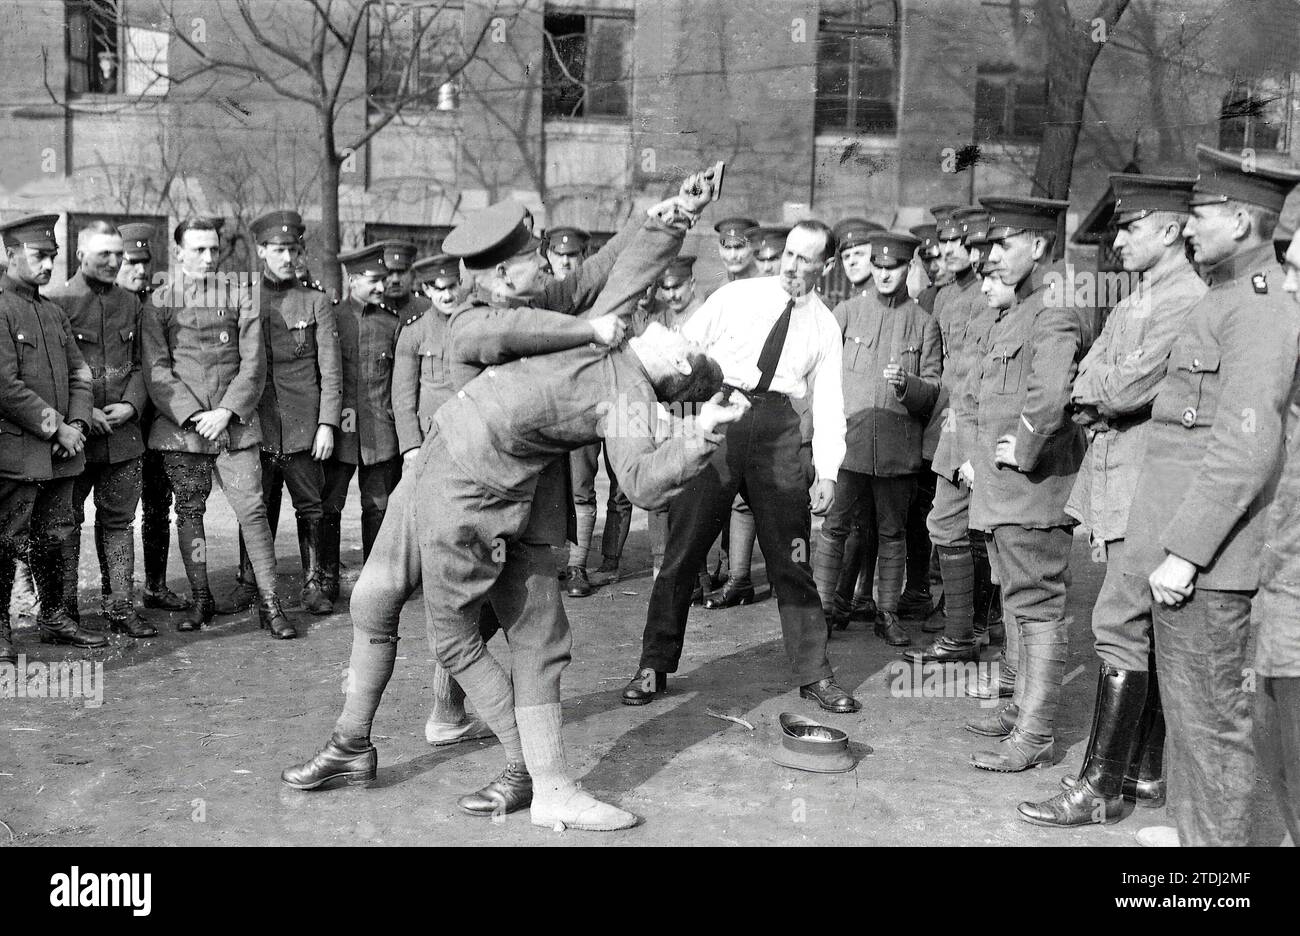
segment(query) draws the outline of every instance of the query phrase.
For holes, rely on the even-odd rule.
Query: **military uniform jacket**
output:
[[[988,349],[970,379],[978,391],[974,410],[975,446],[972,462],[975,472],[970,509],[970,526],[987,531],[1001,525],[1043,528],[1074,525],[1064,510],[1086,447],[1082,430],[1069,416],[1071,387],[1083,354],[1081,317],[1075,309],[1047,304],[1043,268],[1038,267],[1017,287],[1015,304],[998,318],[989,332]],[[1015,436],[1018,468],[996,468],[994,461],[997,439],[1007,434]]]
[[[143,455],[144,443],[140,421],[146,407],[147,395],[141,362],[142,356],[140,328],[141,302],[138,296],[114,284],[92,283],[79,271],[61,288],[51,291],[49,298],[60,305],[69,320],[71,332],[90,371],[93,407],[100,409],[115,403],[129,403],[135,411],[131,418],[107,435],[88,434],[85,443],[86,462],[115,464]]]
[[[843,334],[842,380],[846,425],[846,453],[840,469],[885,477],[906,475],[921,470],[922,438],[926,419],[938,395],[942,354],[940,331],[934,319],[901,288],[887,298],[874,291],[843,301],[832,312]],[[883,371],[891,362],[900,365],[908,375],[901,392],[885,381]]]
[[[222,448],[185,425],[197,414],[222,407],[234,413],[228,427],[228,449],[238,450],[258,445],[262,441],[257,409],[265,381],[265,356],[260,318],[254,308],[250,290],[243,286],[234,292],[212,286],[222,278],[184,278],[175,284],[161,286],[144,306],[142,321],[144,371],[148,393],[157,410],[148,438],[149,449],[218,455]]]
[[[398,318],[388,306],[360,303],[350,298],[336,308],[343,376],[341,429],[333,457],[347,464],[377,464],[395,457],[400,453],[391,397],[391,386]]]
[[[1165,375],[1170,349],[1190,308],[1207,290],[1189,263],[1180,261],[1173,269],[1143,278],[1141,287],[1122,299],[1110,314],[1100,336],[1082,362],[1072,390],[1073,404],[1084,409],[1075,420],[1088,426],[1091,440],[1065,512],[1089,527],[1095,540],[1107,542],[1124,538],[1130,507],[1145,454],[1150,406]]]
[[[583,262],[577,273],[562,280],[551,278],[544,287],[540,296],[532,303],[534,307],[570,314],[582,314],[591,308],[608,281],[615,264],[626,248],[630,246],[645,226],[659,223],[635,216],[598,251]]]
[[[961,411],[960,402],[961,387],[982,356],[984,341],[996,317],[980,290],[980,280],[969,267],[936,294],[933,314],[940,330],[943,348],[942,369],[939,393],[925,429],[922,455],[931,459],[934,472],[950,479],[954,479],[961,464],[970,458],[969,448],[973,440],[970,415]]]
[[[1300,678],[1300,385],[1292,388],[1286,421],[1284,453],[1280,476],[1267,514],[1258,593],[1252,603],[1252,622],[1257,625],[1255,670],[1259,676]]]
[[[263,276],[259,288],[261,324],[266,358],[266,380],[258,409],[262,434],[262,450],[279,455],[310,451],[318,426],[327,425],[339,430],[341,418],[342,368],[335,309],[325,294],[292,280],[285,283],[274,282]]]
[[[430,309],[407,320],[400,329],[395,350],[392,390],[393,409],[400,451],[405,452],[419,447],[432,426],[433,414],[458,389],[450,370],[448,314],[436,309]]]
[[[54,457],[51,443],[60,423],[79,420],[89,425],[92,404],[90,373],[73,338],[67,318],[58,304],[42,296],[36,288],[18,281],[0,273],[0,389],[0,478],[37,481],[76,476],[85,469],[84,452],[68,459]]]
[[[1129,516],[1125,570],[1146,577],[1171,553],[1198,566],[1197,587],[1218,590],[1254,590],[1258,585],[1270,480],[1275,474],[1283,444],[1283,422],[1293,393],[1300,348],[1300,310],[1280,289],[1276,259],[1271,243],[1222,263],[1205,272],[1210,289],[1189,311],[1171,349],[1166,377],[1153,403],[1145,460]]]

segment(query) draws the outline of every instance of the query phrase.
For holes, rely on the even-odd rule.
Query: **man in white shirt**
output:
[[[802,697],[812,699],[828,712],[849,713],[861,708],[851,694],[835,684],[826,654],[827,628],[809,564],[810,502],[806,470],[800,458],[800,419],[790,402],[811,392],[814,429],[812,447],[817,479],[811,494],[811,513],[824,516],[834,499],[836,477],[845,453],[845,421],[841,380],[842,336],[834,317],[812,289],[834,260],[835,242],[830,229],[817,220],[797,224],[788,235],[779,275],[738,280],[716,291],[683,327],[682,334],[700,344],[722,366],[726,384],[749,397],[752,407],[746,417],[731,425],[710,463],[671,503],[664,561],[650,598],[639,671],[622,693],[625,705],[644,705],[666,687],[666,674],[677,671],[697,569],[729,515],[737,491],[752,509],[780,616],[793,678]]]

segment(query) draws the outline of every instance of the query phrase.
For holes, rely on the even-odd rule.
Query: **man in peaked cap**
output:
[[[940,286],[947,282],[949,278],[943,267],[937,240],[937,226],[933,224],[921,224],[909,228],[909,233],[920,241],[912,262],[912,269],[909,273],[909,291],[927,312],[932,312],[935,297]]]
[[[54,233],[58,215],[25,216],[0,227],[9,269],[0,276],[0,374],[0,430],[5,438],[0,448],[0,663],[17,664],[10,627],[9,610],[16,560],[28,560],[40,602],[39,624],[42,642],[96,649],[108,645],[106,637],[83,630],[64,610],[63,545],[72,534],[74,478],[85,468],[84,449],[92,412],[91,373],[71,335],[70,324],[58,305],[40,294],[40,288],[49,282],[58,248]]]
[[[1259,622],[1257,676],[1287,675],[1295,660],[1279,637],[1293,622],[1294,603],[1276,569],[1294,568],[1294,516],[1269,516],[1288,404],[1297,393],[1296,362],[1300,355],[1300,313],[1281,289],[1271,238],[1286,195],[1300,180],[1300,173],[1243,165],[1240,156],[1201,146],[1196,150],[1200,173],[1193,190],[1185,233],[1208,290],[1187,314],[1170,350],[1168,371],[1153,402],[1145,457],[1128,520],[1123,568],[1149,581],[1159,690],[1165,715],[1169,810],[1182,846],[1248,844],[1249,798],[1255,782],[1249,688],[1240,675],[1252,664],[1246,655],[1253,615]],[[1279,490],[1292,491],[1296,463],[1287,458]],[[1258,614],[1252,615],[1252,595],[1261,582],[1261,555],[1265,560]],[[1279,493],[1280,511],[1290,513],[1290,501]],[[1168,837],[1143,829],[1139,839]]]
[[[411,267],[418,249],[415,244],[405,240],[391,239],[378,242],[372,246],[380,247],[387,272],[385,283],[384,304],[390,307],[402,320],[414,313],[421,313],[428,308],[428,303],[422,295],[412,295],[413,278]]]
[[[64,543],[64,610],[78,622],[78,570],[85,499],[93,492],[95,499],[94,538],[101,571],[102,610],[111,630],[139,638],[156,636],[158,630],[139,619],[134,602],[134,519],[141,495],[143,442],[138,421],[147,397],[141,365],[140,299],[115,283],[123,260],[124,242],[117,228],[103,219],[89,222],[78,234],[78,270],[62,288],[51,291],[51,298],[61,306],[68,318],[75,341],[90,370],[92,381],[91,433],[85,447],[86,469],[73,481],[73,527]]]
[[[959,408],[961,387],[983,353],[983,344],[996,318],[980,290],[980,280],[970,264],[970,252],[965,243],[971,217],[984,211],[980,208],[960,207],[944,212],[936,207],[936,236],[945,272],[952,279],[935,294],[934,313],[944,339],[944,361],[939,397],[926,427],[924,450],[929,457],[936,486],[926,521],[929,537],[937,549],[944,586],[942,636],[926,648],[905,650],[904,656],[922,663],[976,660],[987,633],[990,582],[986,549],[982,533],[968,529],[969,488],[957,477],[960,466],[969,458],[971,432]],[[909,562],[909,589],[914,579],[913,565]],[[981,623],[983,639],[976,632]]]
[[[760,225],[750,229],[747,233],[747,237],[753,249],[755,264],[759,275],[776,275],[779,271],[781,257],[790,228],[784,225]]]
[[[882,225],[861,218],[851,217],[841,221],[834,226],[833,231],[837,245],[839,262],[850,284],[849,298],[869,291],[871,275],[870,254],[870,239],[872,234],[886,230]]]
[[[1101,662],[1091,737],[1073,787],[1041,803],[1022,803],[1018,811],[1027,821],[1053,827],[1115,822],[1122,817],[1126,790],[1140,805],[1159,806],[1166,800],[1162,766],[1164,729],[1156,673],[1151,667],[1151,595],[1145,578],[1125,572],[1126,530],[1135,486],[1147,452],[1151,405],[1165,377],[1171,348],[1191,308],[1207,291],[1187,259],[1182,231],[1188,217],[1193,179],[1112,173],[1110,182],[1115,201],[1115,248],[1126,271],[1141,277],[1137,284],[1113,309],[1100,336],[1081,363],[1072,391],[1074,421],[1088,428],[1090,445],[1065,511],[1089,528],[1095,558],[1106,561],[1106,574],[1090,618],[1096,650]]]
[[[402,463],[391,399],[391,382],[398,328],[401,321],[385,299],[391,272],[385,258],[392,252],[382,244],[372,244],[338,255],[347,272],[349,298],[337,307],[336,314],[342,369],[341,420],[332,455],[325,465],[325,480],[322,559],[327,598],[338,600],[341,517],[352,477],[356,473],[360,492],[363,558],[368,556],[385,514],[389,497],[400,480]]]
[[[141,512],[141,547],[144,564],[143,606],[147,609],[181,611],[189,608],[189,601],[173,592],[167,585],[167,568],[170,542],[173,493],[162,463],[162,453],[146,447],[142,457]],[[152,255],[151,242],[158,234],[150,224],[134,223],[119,226],[124,246],[123,261],[116,280],[118,285],[135,295],[143,308],[150,300]],[[138,425],[143,439],[147,444],[156,410],[146,394]]]
[[[987,352],[967,382],[965,410],[973,414],[975,432],[972,456],[959,472],[972,488],[969,526],[991,532],[988,557],[1001,586],[1007,614],[1007,656],[1018,664],[1013,700],[989,718],[969,723],[968,730],[1000,740],[998,751],[974,754],[973,767],[1009,773],[1053,761],[1054,728],[1061,695],[1070,621],[1064,604],[1074,521],[1064,510],[1084,451],[1083,433],[1070,419],[1070,389],[1085,348],[1080,313],[1048,292],[1051,253],[1060,214],[1068,203],[1041,198],[982,198],[990,214],[988,275],[1013,290],[990,331]]]
[[[876,232],[870,244],[875,291],[843,301],[832,312],[844,338],[843,381],[847,453],[838,472],[835,500],[822,526],[811,564],[829,629],[847,627],[847,614],[835,604],[845,540],[856,517],[863,536],[876,538],[880,580],[875,634],[893,645],[906,645],[909,639],[898,619],[898,601],[903,588],[906,557],[906,519],[922,463],[922,440],[925,418],[938,395],[942,350],[938,324],[907,294],[907,271],[920,240],[906,233]]]
[[[332,455],[341,421],[341,359],[334,306],[322,292],[303,283],[297,272],[305,227],[297,211],[272,211],[254,220],[251,226],[262,268],[257,288],[266,362],[266,381],[257,409],[262,429],[261,456],[263,498],[272,535],[277,531],[283,488],[287,485],[295,512],[303,582],[299,603],[311,614],[328,614],[333,604],[326,592],[326,573],[322,563],[324,466]],[[256,596],[256,577],[242,537],[239,581],[250,600]]]
[[[754,251],[747,236],[748,231],[757,226],[757,221],[743,217],[728,217],[713,225],[718,235],[718,252],[725,269],[727,283],[757,275],[757,268],[754,259]],[[705,298],[718,288],[720,284],[708,290]]]
[[[259,451],[262,435],[257,409],[267,372],[261,322],[254,303],[256,296],[242,278],[217,275],[220,238],[213,222],[195,217],[178,223],[173,236],[180,268],[177,280],[157,289],[142,315],[143,365],[148,392],[158,411],[146,443],[163,453],[163,465],[176,498],[178,541],[192,595],[192,608],[178,625],[179,631],[195,631],[229,609],[218,609],[210,591],[204,515],[215,476],[238,520],[258,581],[260,625],[282,639],[294,637],[297,631],[284,615],[276,591],[274,542],[266,516]]]
[[[399,444],[405,466],[410,464],[431,427],[433,414],[455,391],[446,367],[448,317],[460,303],[460,265],[458,259],[444,253],[418,260],[411,266],[415,282],[431,304],[430,313],[414,314],[404,320],[399,331],[394,360],[392,387],[393,408]]]
[[[588,232],[576,227],[564,226],[550,229],[546,233],[543,245],[547,262],[553,275],[561,281],[576,274],[582,265],[590,238]]]

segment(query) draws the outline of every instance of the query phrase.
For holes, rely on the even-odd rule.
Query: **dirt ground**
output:
[[[568,759],[585,787],[644,817],[636,829],[604,835],[533,828],[525,810],[498,821],[461,815],[454,800],[495,776],[502,760],[496,742],[478,741],[433,750],[422,738],[432,673],[419,602],[407,603],[396,671],[374,725],[380,772],[373,787],[294,792],[278,780],[281,768],[309,757],[326,741],[340,708],[351,633],[346,607],[322,619],[292,614],[305,634],[295,641],[275,641],[257,627],[255,611],[219,621],[196,635],[179,634],[165,613],[146,612],[160,627],[159,638],[138,642],[114,635],[112,649],[94,656],[104,662],[103,704],[87,705],[85,699],[0,699],[0,815],[0,845],[542,845],[1134,845],[1138,828],[1166,822],[1165,810],[1141,810],[1115,825],[1067,831],[1041,829],[1016,819],[1015,804],[1055,793],[1060,775],[1076,772],[1087,738],[1097,671],[1087,622],[1104,571],[1077,538],[1073,567],[1071,646],[1055,767],[1004,776],[978,771],[967,762],[987,741],[961,729],[968,717],[986,712],[973,698],[945,697],[937,681],[903,692],[897,653],[858,624],[834,637],[829,652],[839,680],[865,704],[862,713],[846,717],[821,713],[787,686],[778,617],[758,564],[759,602],[749,607],[713,612],[692,608],[684,659],[665,696],[642,708],[624,707],[617,695],[636,666],[650,583],[646,514],[637,510],[620,581],[586,599],[565,599],[575,636],[574,658],[563,679]],[[771,763],[776,718],[788,710],[846,729],[861,760],[850,773],[818,776]],[[219,493],[213,495],[208,514],[214,587],[220,594],[232,586],[237,549],[233,516]],[[1284,836],[1265,780],[1256,785],[1254,841],[1275,846]],[[295,594],[300,581],[291,516],[277,541],[282,594]],[[81,660],[80,652],[41,645],[33,628],[16,632],[27,661]],[[355,493],[345,518],[344,556],[350,585],[362,563]],[[92,551],[82,553],[82,613],[96,608],[98,574]],[[183,592],[183,571],[173,549],[170,585]],[[754,731],[711,714],[744,717]],[[921,623],[907,622],[918,644]],[[499,637],[492,651],[509,653]]]

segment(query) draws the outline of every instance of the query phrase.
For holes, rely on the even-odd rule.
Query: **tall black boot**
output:
[[[361,518],[361,524],[363,555],[363,563],[369,556],[383,521],[383,514],[368,514],[363,512]]]
[[[303,608],[311,614],[330,614],[334,608],[332,602],[324,592],[322,585],[321,548],[322,520],[298,517],[297,521],[300,556],[302,564],[304,585],[300,597]]]
[[[63,584],[64,580],[65,546],[57,542],[31,548],[31,572],[41,607],[38,621],[42,643],[71,645],[79,648],[96,649],[108,646],[109,642],[105,636],[82,629],[76,620],[69,616],[63,606],[65,600]]]
[[[211,623],[215,615],[215,602],[209,588],[205,585],[196,588],[192,586],[192,597],[189,608],[183,618],[177,625],[177,630],[181,632],[197,631],[205,624]]]
[[[1165,724],[1159,691],[1157,672],[1152,658],[1150,666],[1146,702],[1141,721],[1137,747],[1126,775],[1126,795],[1131,791],[1139,807],[1158,808],[1166,803],[1166,783],[1163,770],[1163,755],[1165,735]]]
[[[272,637],[276,639],[292,639],[298,636],[297,630],[284,613],[277,597],[262,597],[259,601],[259,624],[261,628],[270,630]]]
[[[7,663],[17,665],[17,656],[13,641],[7,602],[4,609],[0,611],[0,664]]]
[[[1144,671],[1121,670],[1103,663],[1099,674],[1096,711],[1088,750],[1077,782],[1068,789],[1041,803],[1022,802],[1018,808],[1021,817],[1031,823],[1047,826],[1073,826],[1114,823],[1122,817],[1124,802],[1124,774],[1132,759],[1148,688],[1148,674]]]
[[[81,620],[79,610],[79,557],[81,541],[79,529],[60,546],[62,594],[61,605],[66,615],[79,624]],[[97,547],[99,538],[96,537]]]
[[[320,522],[320,560],[321,566],[320,579],[322,593],[332,602],[336,602],[339,597],[341,515],[325,513]]]

